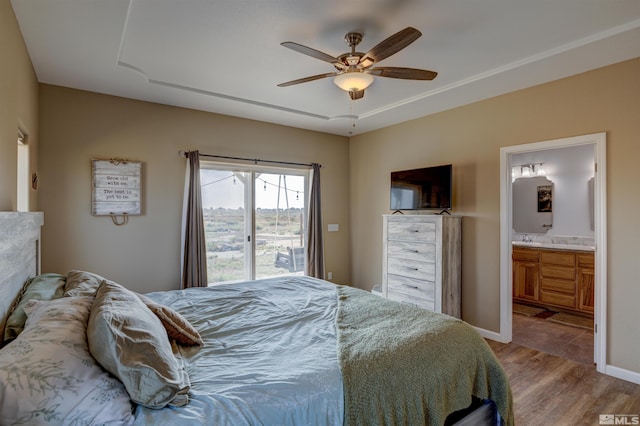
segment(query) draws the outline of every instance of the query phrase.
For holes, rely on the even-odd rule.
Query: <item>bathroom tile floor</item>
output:
[[[555,355],[574,361],[586,364],[593,364],[594,344],[594,335],[592,330],[551,322],[542,317],[529,316],[513,313],[513,322],[512,342],[528,348]]]

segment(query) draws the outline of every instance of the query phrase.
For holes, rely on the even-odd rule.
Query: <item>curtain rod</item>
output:
[[[239,157],[226,156],[205,154],[199,154],[200,156],[205,157],[225,159],[247,161],[254,162],[254,164],[261,163],[280,164],[302,166],[311,167],[314,165],[310,163],[287,162],[283,161],[266,160],[258,159],[254,159]],[[187,158],[188,151],[180,150],[178,154]]]

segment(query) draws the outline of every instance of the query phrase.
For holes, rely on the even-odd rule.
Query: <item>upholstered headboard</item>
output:
[[[26,280],[40,273],[40,234],[43,223],[43,212],[22,213],[18,212],[0,212],[0,330],[3,330],[8,312],[21,290]]]

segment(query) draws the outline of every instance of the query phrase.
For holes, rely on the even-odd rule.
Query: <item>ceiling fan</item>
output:
[[[366,53],[356,52],[356,47],[362,40],[362,34],[357,32],[350,32],[346,34],[344,39],[352,51],[335,57],[306,46],[288,41],[280,44],[295,51],[330,63],[336,68],[336,72],[321,74],[298,79],[279,84],[278,87],[285,87],[329,77],[334,77],[334,83],[342,89],[348,92],[352,100],[361,99],[364,95],[364,91],[374,80],[374,76],[392,78],[414,80],[433,80],[438,74],[433,71],[412,68],[396,67],[380,67],[370,68],[375,64],[402,50],[421,36],[421,32],[414,28],[407,27],[382,41]]]

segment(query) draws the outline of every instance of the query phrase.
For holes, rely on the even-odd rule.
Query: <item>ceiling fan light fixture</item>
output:
[[[334,78],[334,82],[337,86],[343,90],[348,92],[357,91],[361,91],[367,88],[373,83],[374,79],[372,75],[368,74],[358,71],[354,71],[350,72],[346,72],[338,75]]]

